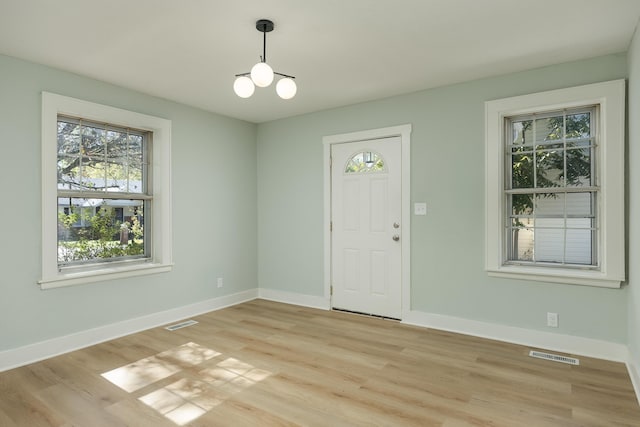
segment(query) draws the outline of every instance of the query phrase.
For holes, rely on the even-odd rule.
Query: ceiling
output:
[[[100,1],[78,0],[0,0],[0,53],[77,73],[155,96],[256,123],[397,95],[459,82],[608,54],[626,51],[640,16],[640,0],[363,0],[118,0]],[[255,29],[256,19],[272,19],[276,29],[267,35],[267,62],[278,72],[295,75],[299,93],[290,101],[279,99],[274,87],[258,88],[250,99],[237,98],[232,89],[235,74],[249,71],[262,53],[262,34]]]

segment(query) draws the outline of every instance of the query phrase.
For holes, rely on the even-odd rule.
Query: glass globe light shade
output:
[[[254,83],[249,77],[245,76],[239,76],[235,81],[233,87],[235,92],[239,97],[244,98],[249,98],[254,93],[255,89]]]
[[[276,86],[276,91],[279,96],[283,99],[290,99],[294,97],[297,91],[297,86],[294,80],[291,78],[286,77],[279,80]]]
[[[256,86],[263,87],[267,87],[272,83],[274,76],[273,70],[267,63],[263,62],[259,62],[252,67],[251,72],[251,79]]]

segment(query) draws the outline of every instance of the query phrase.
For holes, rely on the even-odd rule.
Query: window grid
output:
[[[595,156],[596,152],[595,127],[597,111],[595,106],[587,109],[583,108],[512,117],[505,119],[505,134],[511,137],[505,139],[506,146],[505,205],[507,211],[505,217],[505,259],[507,264],[538,265],[559,265],[565,267],[596,268],[598,264],[597,249],[598,219],[596,215],[597,209],[598,192]],[[558,178],[562,177],[560,185],[554,186],[543,186],[544,182],[539,182],[539,166],[545,155],[550,156],[556,155],[558,151],[562,151],[562,169]],[[561,231],[561,256],[554,259],[546,259],[542,256],[536,257],[536,236],[552,230]],[[573,259],[568,255],[568,240],[572,230],[584,232],[588,231],[590,236],[589,256],[579,260]],[[568,156],[580,157],[580,151],[588,150],[589,176],[588,186],[582,178],[574,182],[568,182],[567,178],[569,169]],[[531,172],[532,186],[513,185],[518,177],[514,172],[515,160],[519,155],[521,162],[525,162],[527,153],[531,158]],[[562,117],[561,138],[549,138],[552,134],[545,135],[543,140],[539,136],[545,134],[545,129],[538,129],[539,120]],[[588,134],[568,135],[568,116],[579,117],[588,113]],[[583,194],[589,194],[589,214],[580,213],[572,214],[568,202],[570,193],[579,196]],[[562,214],[541,214],[543,207],[541,200],[549,197],[556,198],[562,196]],[[521,257],[519,253],[518,236],[521,230],[530,231],[532,238],[530,255]],[[514,202],[514,197],[527,197],[531,198],[530,207],[526,212],[517,212]],[[523,123],[530,122],[533,136],[531,143],[526,143]],[[515,123],[519,123],[522,131],[522,144],[516,144]],[[544,225],[543,220],[551,221],[554,219],[561,219],[561,225]],[[580,219],[588,220],[589,226],[574,223]]]
[[[78,175],[75,183],[72,174],[68,176],[67,189],[59,170],[58,185],[59,214],[69,215],[76,208],[79,215],[79,222],[72,224],[68,227],[86,227],[92,223],[87,218],[87,207],[78,203],[103,201],[94,209],[94,216],[98,216],[103,205],[107,208],[109,204],[122,204],[129,207],[130,221],[142,229],[142,248],[134,251],[125,251],[111,255],[96,253],[79,257],[58,238],[58,269],[82,267],[99,263],[129,261],[144,258],[150,258],[151,246],[148,219],[146,225],[142,215],[150,216],[152,196],[149,192],[149,177],[150,133],[107,123],[99,123],[62,115],[58,115],[58,127],[61,123],[77,125],[78,139]],[[88,171],[89,165],[83,160],[87,155],[87,129],[101,129],[96,141],[101,145],[103,169],[102,174],[103,184],[102,189],[91,188]],[[139,169],[140,185],[139,192],[132,191],[131,162],[135,160],[132,151],[132,138],[137,139],[140,147],[140,162]],[[109,158],[110,143],[114,143],[118,133],[124,136],[124,156],[120,155],[113,159]],[[124,169],[124,179],[110,179],[114,183],[110,185],[109,171],[112,164]],[[124,207],[113,207],[115,221],[124,226]],[[68,199],[68,205],[60,211],[60,199]],[[118,183],[117,191],[109,191],[119,181],[124,181],[124,189],[122,182]],[[61,156],[59,147],[58,160],[70,156],[66,153]],[[122,211],[122,220],[116,218],[118,210]],[[127,235],[132,224],[128,223]]]

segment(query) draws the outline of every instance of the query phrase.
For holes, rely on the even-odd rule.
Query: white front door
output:
[[[399,319],[401,315],[402,264],[401,183],[401,137],[390,137],[375,140],[335,144],[331,145],[331,266],[332,308],[347,310]]]

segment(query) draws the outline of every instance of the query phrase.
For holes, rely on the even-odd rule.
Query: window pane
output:
[[[588,139],[591,135],[591,121],[591,115],[588,111],[584,113],[566,115],[566,139]]]
[[[556,187],[563,186],[564,166],[563,150],[538,150],[536,154],[536,188],[551,187]]]
[[[130,134],[129,137],[129,148],[127,160],[128,162],[128,192],[137,193],[146,193],[146,188],[143,182],[144,158],[143,154],[144,146],[144,139],[142,135]]]
[[[536,144],[554,143],[562,140],[564,134],[563,129],[563,116],[555,116],[535,120],[535,140]]]
[[[565,207],[565,194],[559,193],[540,193],[535,196],[535,213],[536,217],[564,217]]]
[[[512,194],[511,197],[511,211],[513,215],[531,215],[533,212],[533,194]]]
[[[533,120],[525,120],[523,121],[518,121],[512,122],[512,144],[515,145],[533,145]]]
[[[551,262],[562,263],[564,259],[564,219],[536,219],[535,238],[534,250],[536,262]]]
[[[522,227],[515,227],[511,229],[510,252],[510,259],[517,261],[533,261],[534,243],[534,233],[532,228]]]
[[[127,177],[128,137],[126,132],[122,132],[111,130],[106,130],[106,137],[107,161],[107,191],[114,191],[127,192]]]
[[[566,249],[565,262],[577,264],[592,265],[592,237],[594,233],[589,229],[567,229],[566,234]]]
[[[595,193],[589,192],[582,193],[568,193],[566,196],[566,207],[568,216],[581,216],[589,218],[595,216]]]
[[[125,200],[73,198],[58,198],[58,262],[64,264],[90,261],[99,259],[104,260],[126,257],[141,256],[145,255],[144,202],[140,200]]]
[[[78,184],[81,170],[80,167],[81,162],[80,155],[80,125],[59,120],[58,124],[57,147],[57,166],[58,188],[71,189],[78,189]]]
[[[567,157],[566,166],[567,186],[575,187],[578,186],[588,186],[593,185],[591,180],[592,174],[592,163],[591,165],[592,152],[590,148],[583,148],[579,149],[568,149],[566,156]]]
[[[106,182],[105,141],[105,130],[94,126],[82,126],[82,168],[81,185],[86,189],[104,191],[107,186]]]
[[[532,154],[513,154],[511,157],[511,164],[512,188],[534,188],[533,167],[533,159]]]

